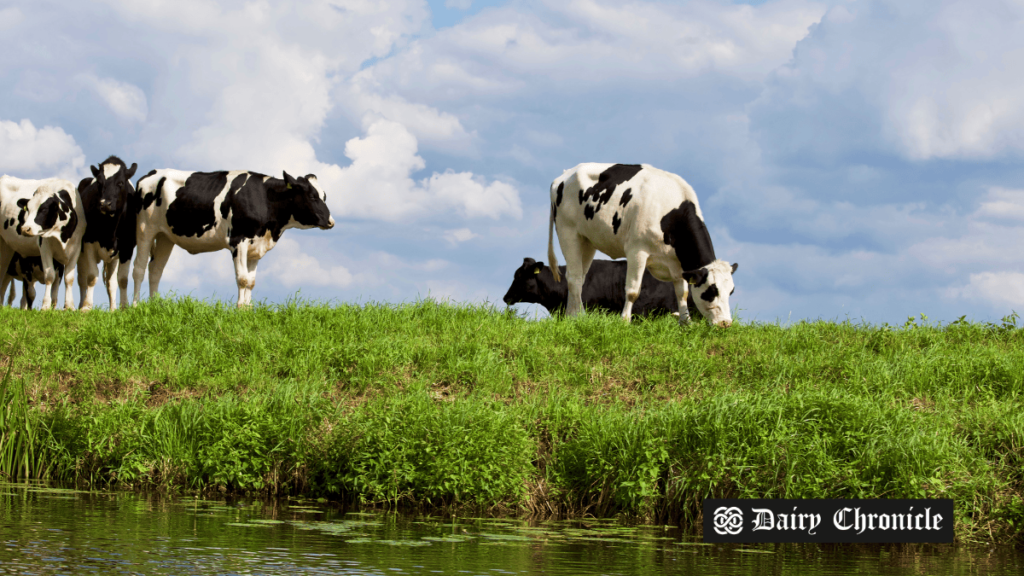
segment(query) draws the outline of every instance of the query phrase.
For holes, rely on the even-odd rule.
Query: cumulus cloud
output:
[[[128,83],[109,78],[101,78],[91,75],[82,75],[82,80],[99,95],[111,110],[119,117],[125,120],[140,122],[144,122],[148,114],[148,108],[146,95],[140,88]]]
[[[1008,306],[1024,307],[1024,273],[1005,271],[985,272],[970,275],[969,281],[965,286],[952,288],[948,292],[949,296],[984,302],[995,307]]]
[[[411,175],[425,167],[425,162],[417,153],[417,140],[402,124],[378,118],[368,125],[365,137],[350,139],[345,146],[345,154],[353,162],[347,168],[325,167],[318,176],[329,185],[328,201],[334,214],[349,218],[365,218],[395,221],[433,216],[453,212],[463,218],[489,217],[495,219],[505,216],[521,218],[522,210],[518,192],[511,184],[498,181],[489,182],[468,172],[445,171],[416,182]]]
[[[460,243],[479,237],[479,235],[474,233],[469,228],[459,228],[461,229],[447,230],[443,233],[443,238],[453,246],[457,245]]]
[[[884,150],[912,161],[935,159],[981,160],[1024,153],[1024,111],[1017,104],[1024,96],[1024,7],[1010,0],[990,0],[982,3],[959,0],[868,0],[835,5],[797,46],[792,61],[775,72],[769,88],[750,110],[765,150],[773,154],[813,158],[831,163],[851,156]]]
[[[38,128],[28,119],[23,119],[19,122],[0,120],[0,171],[21,177],[43,177],[58,176],[74,179],[82,173],[85,163],[85,157],[82,150],[76,143],[74,138],[59,127],[49,126]]]
[[[324,265],[320,259],[302,251],[300,244],[295,240],[288,238],[281,238],[272,253],[274,258],[271,264],[266,267],[266,274],[272,277],[277,281],[289,288],[304,286],[326,286],[338,288],[343,288],[352,284],[355,279],[354,275],[345,267],[340,265]]]

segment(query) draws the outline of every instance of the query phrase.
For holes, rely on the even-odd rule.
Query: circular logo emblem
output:
[[[715,510],[713,520],[713,525],[715,532],[721,535],[738,535],[742,530],[743,513],[738,507],[720,507]]]

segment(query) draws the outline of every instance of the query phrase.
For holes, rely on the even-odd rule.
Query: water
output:
[[[422,517],[377,513],[350,513],[309,502],[234,500],[210,501],[119,493],[95,493],[48,489],[41,485],[0,484],[0,574],[46,574],[335,575],[467,574],[471,575],[536,574],[568,575],[591,574],[795,574],[805,575],[860,574],[1019,574],[1024,566],[1024,558],[1010,547],[985,549],[922,545],[898,547],[891,546],[705,545],[669,527],[630,527],[607,521],[529,523],[521,520]]]

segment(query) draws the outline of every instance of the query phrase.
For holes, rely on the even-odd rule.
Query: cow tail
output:
[[[555,205],[552,201],[549,219],[549,239],[548,254],[549,266],[553,275],[555,282],[561,282],[559,271],[559,267],[553,244],[553,230],[555,215]]]

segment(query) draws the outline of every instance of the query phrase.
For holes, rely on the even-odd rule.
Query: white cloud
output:
[[[298,241],[288,238],[282,238],[271,252],[274,256],[272,263],[266,267],[265,273],[288,288],[293,288],[305,285],[320,286],[327,286],[341,288],[351,285],[355,279],[352,273],[345,267],[340,265],[330,266],[323,265],[320,259],[302,251]]]
[[[82,80],[99,95],[113,112],[122,119],[138,122],[144,122],[148,114],[148,108],[146,95],[140,88],[128,83],[109,78],[101,78],[91,75],[81,75]]]
[[[452,8],[466,10],[470,8],[473,0],[445,0],[445,8]]]
[[[371,120],[364,138],[353,138],[346,143],[345,154],[353,162],[347,168],[325,167],[317,175],[325,183],[332,212],[343,218],[365,218],[395,221],[435,216],[452,212],[463,218],[488,217],[496,219],[505,216],[521,218],[522,209],[516,187],[503,182],[489,182],[468,172],[445,171],[415,183],[411,175],[425,167],[425,162],[417,153],[417,140],[402,124],[384,119]]]
[[[85,156],[73,137],[64,132],[60,127],[46,126],[37,129],[29,119],[23,119],[19,122],[0,120],[0,173],[6,172],[21,177],[43,177],[58,176],[73,179],[81,174],[85,165]]]
[[[1013,306],[1024,307],[1024,273],[1004,271],[984,272],[970,275],[969,281],[965,286],[950,288],[947,292],[949,296],[984,302],[994,307]]]
[[[464,242],[479,237],[479,235],[474,233],[468,228],[459,228],[461,229],[446,230],[443,235],[443,238],[453,246],[455,246],[462,242]]]
[[[981,160],[1024,153],[1024,110],[1016,104],[1024,98],[1024,7],[1011,0],[865,0],[836,5],[797,47],[792,61],[775,72],[771,86],[751,109],[766,150],[833,161],[856,153],[885,150],[912,161],[935,159]]]

